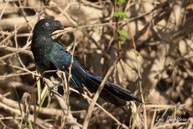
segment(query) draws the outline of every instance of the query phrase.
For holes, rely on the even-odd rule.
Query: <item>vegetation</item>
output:
[[[78,129],[82,128],[103,129],[120,129],[124,128],[131,129],[146,128],[144,129],[180,128],[191,129],[193,125],[193,19],[193,3],[187,0],[142,0],[140,1],[128,0],[36,0],[1,0],[0,5],[0,93],[0,128],[13,128],[46,129],[51,128],[56,129],[69,128]],[[135,93],[145,103],[128,102],[127,106],[123,108],[110,104],[99,98],[97,100],[97,94],[90,93],[85,87],[85,93],[80,95],[77,91],[69,87],[65,78],[62,83],[54,77],[49,80],[42,77],[35,68],[34,58],[30,49],[32,35],[34,26],[37,21],[46,17],[54,17],[60,21],[66,28],[53,34],[53,38],[59,42],[72,54],[80,61],[83,66],[93,73],[107,79],[112,82],[119,84]],[[62,71],[57,71],[59,77],[63,77]],[[54,92],[49,92],[50,87]],[[98,101],[95,103],[93,98]]]

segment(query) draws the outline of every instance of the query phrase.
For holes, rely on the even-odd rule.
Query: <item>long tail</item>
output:
[[[100,95],[101,97],[107,101],[108,101],[114,104],[119,106],[123,106],[125,105],[125,101],[134,101],[132,100],[142,103],[142,101],[135,96],[128,90],[118,85],[108,82],[107,81]],[[99,86],[102,81],[103,80],[99,77],[87,72],[86,75],[87,73],[87,78],[84,84],[91,92],[96,92]]]

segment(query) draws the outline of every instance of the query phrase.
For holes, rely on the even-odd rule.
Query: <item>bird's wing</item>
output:
[[[67,77],[69,76],[69,67],[71,63],[71,58],[72,56],[66,51],[64,51],[66,50],[61,48],[59,49],[53,50],[50,54],[50,60],[53,65],[58,69],[64,71]],[[70,83],[73,87],[81,92],[83,92],[82,87],[82,82],[84,81],[84,77],[86,76],[84,68],[82,67],[78,61],[77,61],[74,57],[71,69],[71,74],[72,74],[71,78]]]

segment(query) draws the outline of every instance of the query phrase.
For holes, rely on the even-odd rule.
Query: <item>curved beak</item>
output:
[[[65,29],[64,28],[64,26],[60,25],[58,29],[61,30]]]
[[[60,21],[56,20],[55,20],[53,25],[54,27],[55,28],[57,29],[55,30],[63,30],[64,28],[61,23]]]

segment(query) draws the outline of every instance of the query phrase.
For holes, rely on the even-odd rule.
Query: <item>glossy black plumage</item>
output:
[[[65,73],[68,78],[68,67],[70,66],[71,60],[71,56],[65,49],[65,48],[53,40],[52,41],[51,34],[56,30],[63,29],[63,27],[59,21],[52,19],[42,19],[35,25],[33,33],[31,49],[35,58],[35,61],[41,73],[48,70],[54,70],[59,69],[65,72]],[[74,58],[73,57],[72,71],[71,69],[72,75],[70,82],[71,85],[80,92],[84,92],[82,86],[86,86],[91,92],[96,92],[102,80],[101,78],[86,71],[82,65]],[[133,95],[129,90],[125,89],[118,85],[108,82],[107,81],[100,95],[102,98],[116,105],[123,106],[125,105],[125,101],[129,101],[134,100],[140,102],[141,102],[138,98]]]

